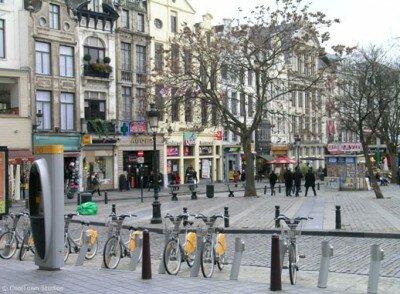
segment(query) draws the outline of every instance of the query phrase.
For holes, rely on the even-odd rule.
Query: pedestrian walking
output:
[[[243,170],[241,174],[240,179],[242,185],[245,189],[246,178],[246,174],[244,170]]]
[[[269,177],[270,184],[271,190],[271,196],[274,196],[275,194],[275,190],[274,188],[277,181],[277,174],[273,171],[272,171]]]
[[[98,174],[96,173],[92,180],[93,190],[91,193],[92,197],[93,195],[96,191],[98,192],[98,196],[101,196],[100,189],[100,182],[98,176]]]
[[[310,167],[305,177],[305,186],[306,190],[305,193],[305,197],[307,197],[307,195],[309,187],[312,187],[313,193],[314,191],[314,196],[318,196],[316,195],[315,184],[315,180],[316,182],[315,176],[313,172],[313,171],[312,167]]]
[[[299,197],[299,194],[301,186],[301,180],[303,176],[301,172],[299,167],[296,167],[296,169],[294,175],[295,192],[295,196],[298,197]]]
[[[286,196],[291,196],[292,185],[293,183],[293,175],[290,168],[288,168],[284,175],[285,183],[286,192]]]
[[[238,171],[234,171],[233,178],[235,185],[235,187],[237,187],[237,183],[239,182],[241,174],[239,170]]]

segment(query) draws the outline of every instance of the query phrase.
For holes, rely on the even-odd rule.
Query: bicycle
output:
[[[84,259],[89,260],[93,259],[97,252],[98,248],[98,237],[97,239],[98,234],[96,230],[89,229],[90,223],[85,221],[80,222],[82,226],[80,237],[76,239],[73,238],[69,232],[69,226],[73,217],[79,215],[77,214],[71,213],[64,216],[65,221],[64,228],[64,263],[68,260],[70,253],[74,252],[75,253],[79,253],[84,241],[84,234],[88,233],[89,237],[89,242],[86,255]]]
[[[118,216],[112,213],[109,217],[111,218],[106,225],[109,229],[109,237],[105,244],[103,252],[103,262],[106,268],[111,269],[115,269],[118,265],[121,259],[127,256],[131,258],[131,252],[135,251],[136,245],[136,236],[143,237],[142,231],[138,230],[132,226],[129,228],[130,236],[128,241],[124,242],[121,237],[121,231],[123,222],[126,217],[136,217],[136,215],[129,215],[123,214]],[[139,254],[139,261],[142,257],[142,250]]]
[[[31,251],[35,256],[35,247],[31,228],[29,220],[24,220],[23,225],[23,235],[19,253],[18,257],[20,261],[23,261],[28,251]],[[29,215],[27,212],[26,216]]]
[[[163,257],[164,266],[168,274],[173,275],[177,275],[180,269],[182,261],[186,261],[189,267],[192,267],[194,263],[197,241],[196,233],[192,232],[188,232],[188,227],[193,225],[193,221],[187,221],[189,214],[185,213],[177,216],[175,218],[171,215],[168,212],[165,218],[170,220],[173,225],[173,229],[169,230],[166,226],[165,232],[169,235],[169,240],[165,246],[164,250]],[[180,231],[180,227],[182,223],[185,229],[185,239],[183,243],[179,237]]]
[[[195,215],[197,219],[202,219],[206,226],[206,229],[203,243],[203,247],[201,255],[201,267],[202,273],[205,278],[211,278],[213,274],[215,264],[217,264],[219,270],[221,271],[225,264],[225,254],[227,246],[225,236],[223,233],[223,229],[214,227],[215,223],[218,218],[226,218],[221,214],[207,217],[202,214]]]
[[[297,275],[297,271],[299,271],[299,258],[305,258],[305,255],[298,255],[298,251],[296,239],[296,236],[301,235],[301,229],[303,220],[313,219],[310,217],[301,217],[289,218],[284,215],[280,215],[275,219],[281,222],[281,235],[285,241],[285,245],[287,246],[288,254],[288,265],[290,281],[292,285],[296,284]],[[287,225],[285,226],[283,225],[281,221],[282,221]]]
[[[15,253],[18,248],[19,250],[19,245],[22,240],[21,234],[17,230],[17,225],[21,217],[27,215],[27,212],[20,212],[22,213],[14,214],[10,213],[8,218],[6,219],[6,223],[7,231],[3,233],[0,237],[0,257],[4,259],[10,259]]]

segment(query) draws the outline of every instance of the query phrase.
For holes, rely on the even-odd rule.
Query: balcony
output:
[[[110,65],[101,63],[91,63],[87,65],[84,65],[84,76],[88,76],[101,78],[105,78],[109,79],[110,75],[111,71],[112,73],[112,68]]]

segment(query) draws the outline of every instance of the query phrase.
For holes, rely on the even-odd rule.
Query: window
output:
[[[231,112],[233,115],[237,115],[237,105],[238,103],[237,98],[237,94],[236,92],[232,92],[231,101]]]
[[[248,70],[247,77],[247,81],[249,86],[252,86],[253,82],[253,72],[250,70]]]
[[[234,132],[232,132],[232,141],[234,142],[238,141],[238,135]]]
[[[136,48],[136,66],[137,78],[136,82],[142,84],[146,82],[146,75],[145,75],[147,70],[146,69],[146,48],[145,46],[137,45]]]
[[[253,97],[252,95],[248,95],[248,115],[249,117],[253,117],[254,113]]]
[[[135,118],[144,118],[145,116],[146,108],[144,102],[145,102],[144,98],[145,99],[144,95],[145,91],[144,88],[136,88],[135,110]]]
[[[303,107],[303,92],[299,91],[298,94],[298,105],[299,107]]]
[[[129,10],[127,10],[123,9],[122,11],[121,26],[124,28],[129,28]]]
[[[0,58],[5,58],[5,22],[2,18],[0,21]]]
[[[36,70],[36,74],[41,74],[50,75],[50,44],[47,43],[37,42],[35,44]]]
[[[122,42],[121,45],[121,64],[122,70],[130,71],[131,69],[131,44]]]
[[[91,3],[87,4],[89,5],[88,8],[88,9],[93,11],[98,12],[100,11],[100,0],[91,0]]]
[[[192,98],[192,93],[188,91],[187,91],[185,95],[185,121],[188,122],[193,122],[193,104],[194,98]]]
[[[124,120],[131,120],[132,107],[131,100],[131,88],[129,87],[122,87],[121,107],[121,119]]]
[[[202,100],[201,103],[201,122],[204,126],[205,125],[208,123],[208,106],[206,101],[204,100]]]
[[[176,122],[179,121],[179,115],[180,117],[179,110],[179,98],[174,95],[172,96],[171,107],[171,118],[172,122]],[[176,89],[175,87],[172,91],[172,93],[176,93]]]
[[[74,77],[74,51],[73,47],[64,46],[60,46],[60,55],[59,59],[60,65],[60,76],[67,77]]]
[[[60,98],[60,124],[61,130],[67,131],[71,131],[74,130],[74,95],[70,93],[61,93]]]
[[[222,63],[221,66],[221,78],[225,80],[227,79],[228,75],[228,67],[226,63]]]
[[[179,46],[175,44],[174,44],[172,45],[171,46],[171,56],[172,72],[174,73],[178,73],[179,71]]]
[[[156,18],[154,21],[154,24],[157,29],[161,29],[163,25],[162,21],[160,19]]]
[[[223,131],[223,140],[225,141],[229,141],[229,132],[228,128],[225,127]]]
[[[291,93],[291,101],[292,107],[296,107],[296,91],[293,90]]]
[[[144,14],[139,13],[137,17],[137,31],[142,32],[144,32],[145,31],[144,26]]]
[[[163,88],[163,86],[161,85],[157,85],[155,89],[156,89],[156,98],[155,100],[156,104],[156,108],[160,110],[159,113],[159,119],[161,122],[164,118],[164,111],[162,110],[164,106],[164,100],[162,94],[160,93]]]
[[[104,120],[106,119],[106,115],[105,114],[106,109],[105,93],[101,92],[91,92],[87,91],[89,92],[85,92],[85,117],[87,120],[91,120],[100,119]]]
[[[99,63],[103,62],[105,55],[105,51],[103,43],[99,38],[94,37],[90,37],[86,39],[84,49],[84,55],[89,54],[91,57],[90,63]],[[89,62],[85,60],[85,65],[89,64]]]
[[[177,16],[175,15],[171,15],[170,18],[171,29],[171,33],[176,33],[177,31]]]
[[[240,116],[245,116],[246,114],[246,108],[245,95],[246,94],[242,93],[240,95]]]
[[[60,8],[58,5],[50,4],[49,9],[49,16],[50,28],[58,30],[60,29]]]
[[[184,52],[184,64],[185,74],[189,74],[191,71],[192,59],[192,55],[190,50],[189,49],[185,49]]]
[[[155,70],[159,72],[162,72],[163,68],[163,45],[158,43],[156,43],[155,46]]]
[[[51,128],[51,92],[47,91],[37,91],[36,94],[36,110],[37,114],[40,111],[43,115],[41,123],[37,128],[41,130],[50,130]]]

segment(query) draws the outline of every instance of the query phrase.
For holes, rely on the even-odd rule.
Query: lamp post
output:
[[[157,224],[162,223],[161,214],[161,205],[158,199],[158,191],[159,187],[158,183],[159,171],[158,173],[157,163],[156,134],[158,126],[158,111],[156,108],[154,103],[150,103],[150,109],[147,113],[150,129],[152,130],[153,140],[153,182],[154,196],[154,200],[152,204],[153,208],[153,215],[151,220],[151,224]]]
[[[294,136],[296,137],[294,138],[297,151],[297,164],[299,167],[300,162],[299,161],[300,145],[301,138],[299,137],[301,136],[296,135],[298,136]]]

